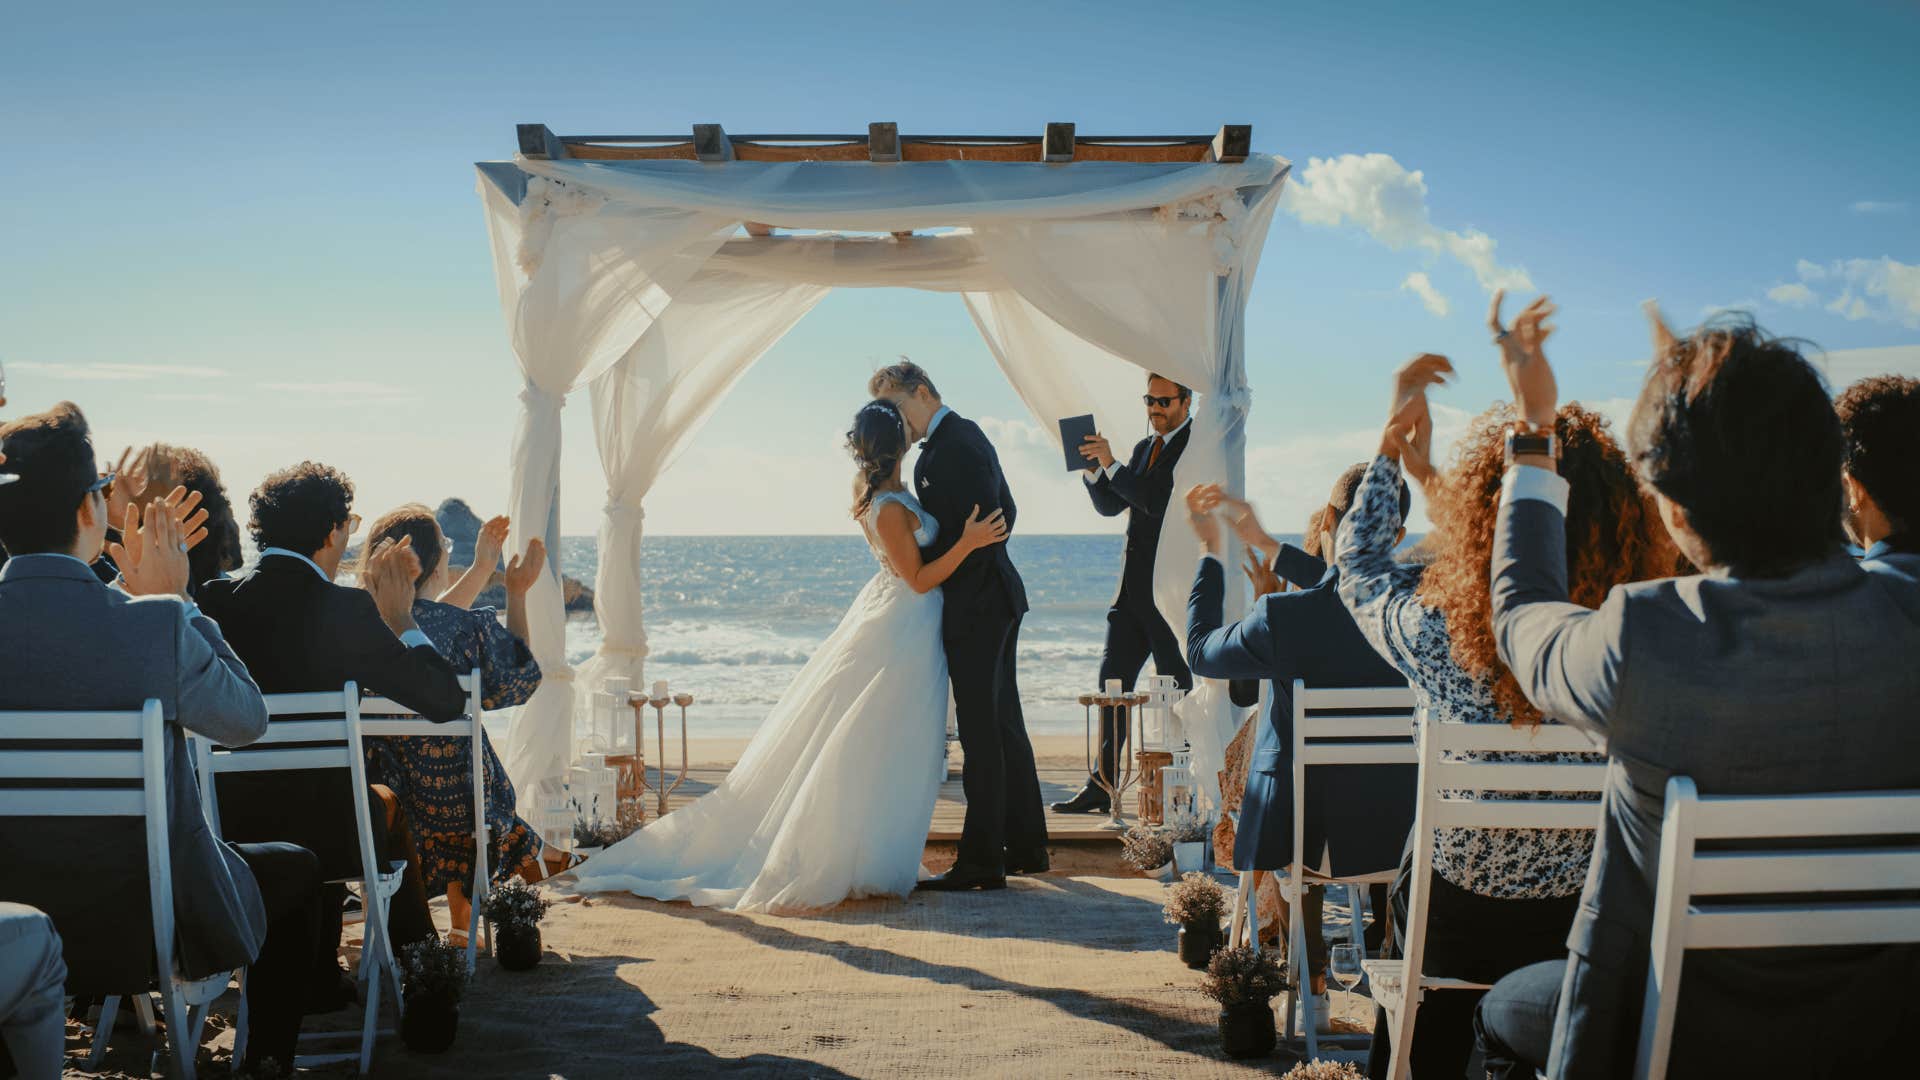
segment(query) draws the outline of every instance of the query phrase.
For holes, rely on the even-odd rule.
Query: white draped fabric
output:
[[[1146,371],[1156,371],[1196,389],[1194,433],[1176,471],[1176,490],[1210,479],[1243,491],[1244,423],[1249,397],[1243,358],[1242,313],[1253,270],[1288,165],[1259,155],[1237,164],[922,162],[900,164],[530,160],[482,165],[482,189],[508,327],[529,389],[512,461],[516,546],[548,524],[557,496],[560,403],[568,391],[593,380],[596,433],[609,488],[595,601],[607,642],[585,669],[591,687],[610,674],[642,677],[646,643],[638,588],[643,495],[743,372],[833,287],[908,287],[960,292],[997,361],[1043,429],[1057,439],[1057,418],[1092,411],[1121,445],[1141,426],[1137,396]],[[533,595],[533,646],[548,682],[515,719],[506,764],[523,790],[562,777],[570,755],[572,697],[558,584],[545,580]],[[1201,786],[1210,791],[1232,729],[1223,687],[1205,687],[1182,710]],[[1164,528],[1156,571],[1156,602],[1177,632],[1185,631],[1185,601],[1198,550],[1188,529]],[[746,239],[735,234],[744,221],[767,221],[789,229],[954,230],[906,239],[792,235]]]

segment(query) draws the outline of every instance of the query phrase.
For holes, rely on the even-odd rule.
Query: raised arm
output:
[[[974,549],[1003,541],[1007,533],[1001,510],[997,510],[981,518],[977,505],[967,520],[957,541],[943,553],[930,561],[924,561],[914,536],[918,523],[913,513],[900,503],[889,501],[876,515],[874,528],[893,570],[917,593],[923,594],[942,585]]]
[[[486,589],[499,563],[510,528],[510,518],[504,515],[493,518],[484,523],[476,540],[473,562],[456,582],[437,598],[438,602],[461,608],[470,608],[478,595]]]

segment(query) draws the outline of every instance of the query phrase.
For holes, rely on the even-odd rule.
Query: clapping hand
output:
[[[1221,491],[1218,497],[1220,506],[1224,508],[1235,533],[1249,548],[1262,552],[1269,560],[1278,552],[1280,546],[1264,528],[1258,519],[1252,504],[1246,500]]]
[[[179,486],[164,499],[148,503],[143,510],[129,505],[122,520],[121,541],[109,545],[109,553],[121,574],[124,589],[131,595],[186,595],[190,577],[188,550],[206,537],[207,511],[197,509],[202,497]]]
[[[416,595],[415,584],[420,573],[420,564],[417,554],[411,550],[411,537],[404,536],[397,541],[383,539],[371,550],[360,585],[371,594],[382,618],[397,636],[416,628],[411,609]]]
[[[1274,573],[1270,565],[1255,552],[1251,550],[1246,553],[1246,563],[1243,568],[1253,588],[1255,598],[1283,591],[1284,586],[1278,575]]]
[[[482,526],[475,542],[473,565],[489,574],[498,567],[509,535],[510,527],[510,516],[500,515],[487,520]]]
[[[123,450],[112,472],[114,480],[107,490],[108,510],[108,519],[110,523],[123,520],[134,501],[144,494],[148,481],[149,448],[144,447],[136,454],[130,446]]]
[[[1545,321],[1558,310],[1547,295],[1540,296],[1521,312],[1510,329],[1503,326],[1501,314],[1504,289],[1494,294],[1489,315],[1489,327],[1501,352],[1501,359],[1520,418],[1537,430],[1551,431],[1557,410],[1557,385],[1553,371],[1544,354],[1544,343],[1556,328]]]
[[[1432,472],[1427,460],[1431,437],[1431,417],[1427,393],[1430,386],[1444,385],[1454,369],[1450,361],[1443,355],[1426,353],[1411,359],[1396,372],[1390,415],[1383,433],[1379,453],[1405,462],[1411,452],[1417,459],[1417,467]]]
[[[976,503],[972,509],[964,527],[961,542],[973,550],[1002,542],[1006,539],[1008,532],[1002,509],[996,509],[984,518],[979,516],[979,507]]]
[[[509,597],[524,597],[537,581],[546,563],[544,539],[536,537],[529,540],[526,550],[523,554],[514,556],[509,562],[504,573],[504,585]],[[506,517],[498,517],[487,523],[490,528],[494,522],[507,522]],[[477,544],[476,548],[477,558],[480,549]],[[493,556],[497,561],[498,549]]]
[[[1186,495],[1186,500],[1190,525],[1206,551],[1217,553],[1222,537],[1220,524],[1215,516],[1215,510],[1222,504],[1223,492],[1218,484],[1207,483],[1193,486]]]

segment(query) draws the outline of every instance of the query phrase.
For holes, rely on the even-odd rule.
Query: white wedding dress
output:
[[[884,564],[862,589],[838,626],[803,667],[724,781],[710,793],[648,825],[585,862],[576,870],[580,892],[629,891],[639,896],[748,911],[795,912],[823,909],[852,898],[909,894],[921,874],[920,860],[945,764],[948,677],[940,630],[942,605],[940,589],[918,595]],[[931,543],[938,526],[910,494],[895,491],[877,497],[865,520],[870,539],[884,503],[898,501],[918,517],[917,544]]]

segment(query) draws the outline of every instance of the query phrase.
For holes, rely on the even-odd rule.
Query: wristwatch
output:
[[[1560,448],[1556,435],[1550,430],[1540,430],[1524,422],[1516,422],[1508,426],[1505,440],[1504,465],[1511,468],[1517,456],[1547,456],[1557,464],[1560,458]]]

